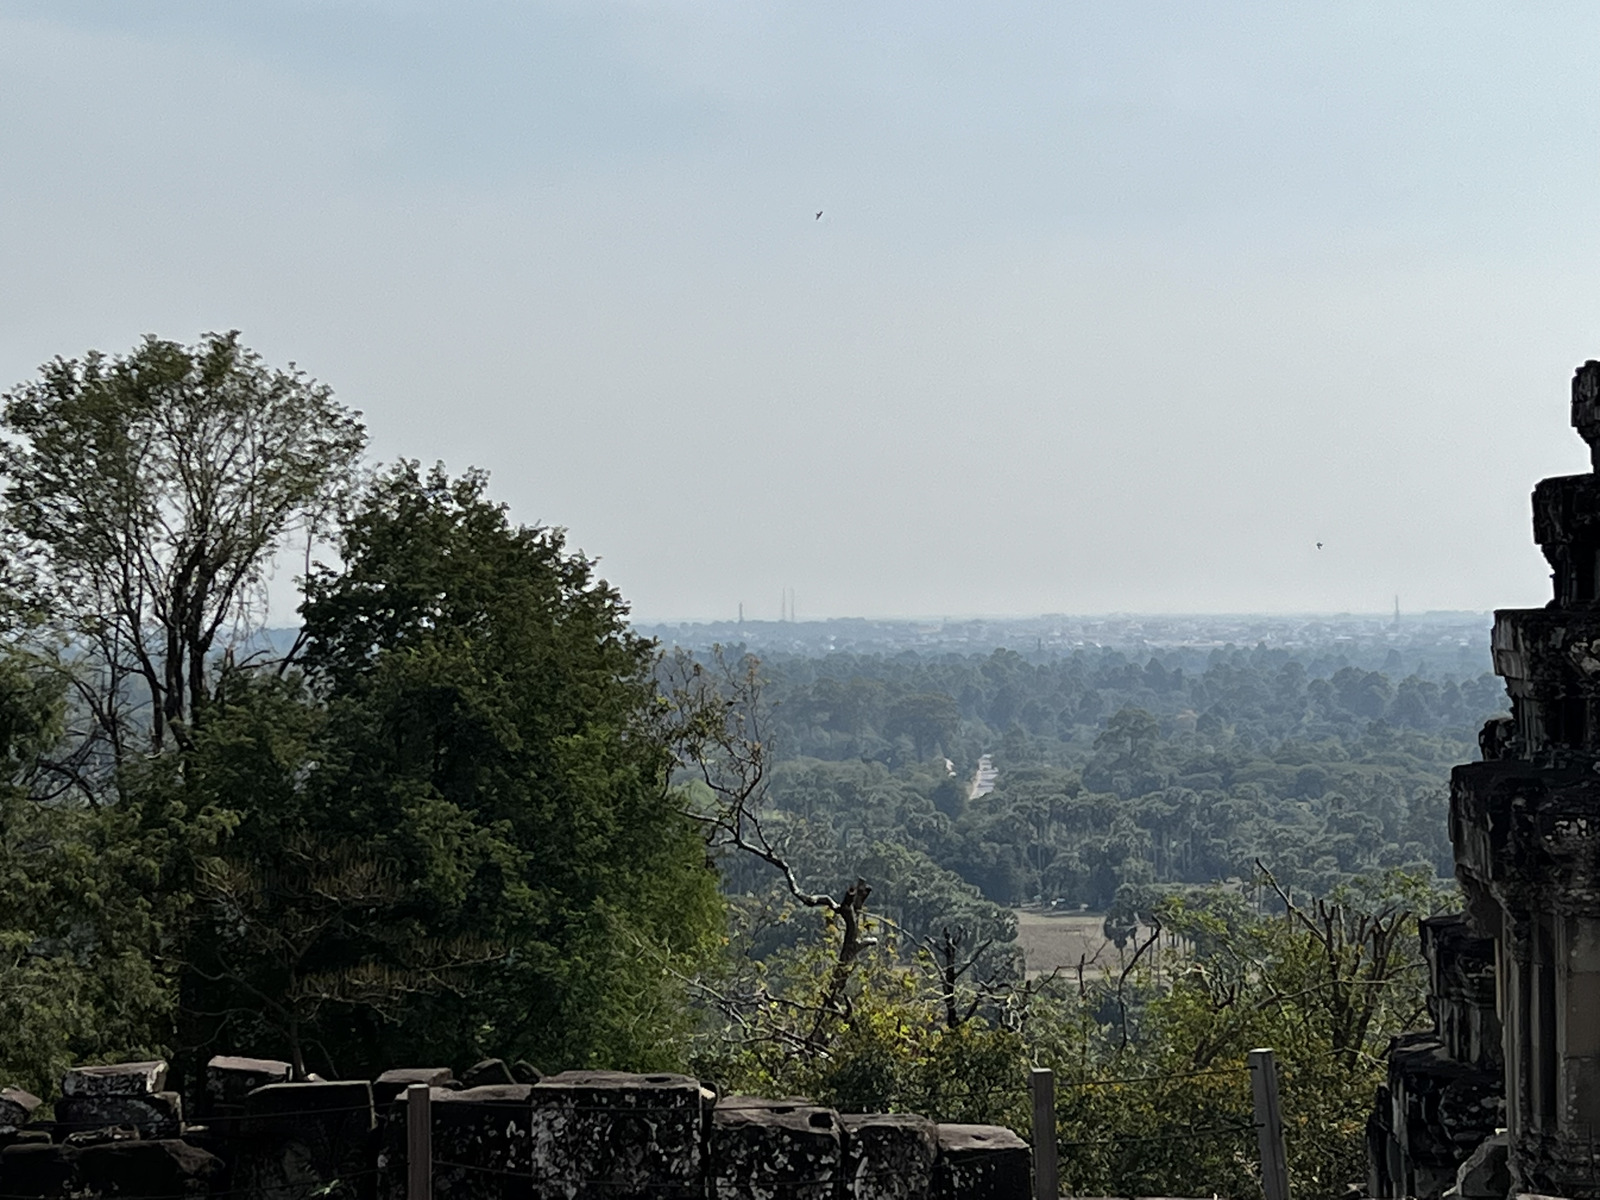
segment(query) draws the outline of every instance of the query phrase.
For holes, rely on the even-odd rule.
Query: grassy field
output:
[[[1117,971],[1122,967],[1117,948],[1102,935],[1103,915],[1076,912],[1064,913],[1019,908],[1016,912],[1018,924],[1017,942],[1024,954],[1027,973],[1031,979],[1060,967],[1064,971],[1075,971],[1081,959],[1089,969]]]

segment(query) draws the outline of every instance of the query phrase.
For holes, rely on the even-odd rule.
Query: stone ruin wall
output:
[[[572,1071],[546,1077],[490,1059],[456,1081],[448,1069],[391,1070],[374,1080],[288,1082],[288,1063],[217,1056],[205,1070],[205,1092],[190,1105],[166,1087],[164,1061],[85,1067],[67,1073],[52,1121],[35,1119],[42,1103],[16,1088],[0,1091],[0,1194],[8,1200],[215,1197],[253,1200],[407,1200],[407,1086],[429,1086],[434,1196],[452,1200],[689,1200],[1024,1200],[1031,1195],[1030,1149],[1014,1132],[1000,1127],[942,1124],[911,1114],[844,1114],[800,1100],[719,1097],[686,1075]]]
[[[1372,1196],[1500,1200],[1512,1193],[1600,1200],[1600,761],[1600,361],[1579,367],[1571,386],[1571,423],[1590,448],[1592,472],[1541,480],[1532,495],[1534,537],[1551,567],[1552,599],[1543,608],[1497,610],[1491,640],[1495,672],[1505,680],[1512,716],[1489,721],[1480,736],[1482,759],[1451,772],[1450,834],[1467,910],[1444,941],[1423,944],[1433,965],[1435,1030],[1396,1039],[1388,1079],[1369,1124],[1369,1192]]]

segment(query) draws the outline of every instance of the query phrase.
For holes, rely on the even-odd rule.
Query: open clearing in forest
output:
[[[1102,931],[1103,915],[1078,912],[1060,913],[1037,910],[1015,909],[1018,926],[1017,942],[1024,954],[1027,975],[1031,978],[1046,974],[1059,967],[1064,972],[1075,972],[1081,959],[1090,967],[1114,971],[1121,969],[1117,947],[1105,938]]]

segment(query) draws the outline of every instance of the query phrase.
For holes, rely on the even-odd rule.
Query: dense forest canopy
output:
[[[1476,730],[1505,707],[1503,687],[1489,672],[1394,675],[1357,666],[1333,639],[1302,654],[1285,648],[1179,648],[1136,655],[1110,647],[1055,653],[768,655],[763,661],[777,763],[771,792],[774,809],[795,827],[794,853],[819,875],[844,876],[891,857],[920,882],[940,878],[1001,906],[1040,901],[1106,910],[1122,892],[1150,885],[1191,885],[1248,877],[1260,859],[1288,886],[1321,894],[1356,876],[1397,869],[1451,876],[1444,789],[1450,765],[1476,757]],[[972,796],[972,774],[984,754],[999,771],[993,792]],[[897,903],[892,878],[882,878],[882,903]]]

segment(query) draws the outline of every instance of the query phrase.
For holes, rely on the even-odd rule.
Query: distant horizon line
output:
[[[977,621],[1009,621],[1141,619],[1384,619],[1393,621],[1396,615],[1391,609],[1365,611],[1291,610],[1235,610],[1214,612],[1137,610],[1109,610],[1101,612],[1077,612],[991,613],[934,615],[832,615],[802,618],[743,617],[733,616],[705,617],[644,617],[630,614],[629,623],[637,625],[801,625],[847,621],[898,623],[963,623]],[[1424,609],[1399,612],[1400,618],[1447,617],[1475,618],[1492,616],[1495,609]]]

